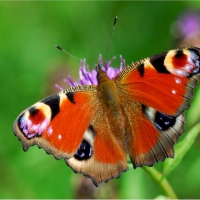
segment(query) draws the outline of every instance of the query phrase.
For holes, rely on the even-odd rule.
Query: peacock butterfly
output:
[[[90,177],[96,186],[102,182],[106,182],[111,179],[119,177],[122,172],[128,170],[126,155],[128,154],[132,162],[134,168],[140,167],[144,165],[151,166],[160,161],[174,157],[174,151],[173,147],[184,130],[185,118],[183,112],[189,108],[189,104],[198,81],[200,80],[200,48],[195,47],[172,50],[136,62],[126,67],[114,78],[110,79],[107,74],[99,64],[96,68],[98,85],[83,85],[75,86],[48,97],[36,103],[21,113],[15,121],[13,129],[14,133],[22,142],[25,152],[31,146],[36,144],[40,148],[44,148],[46,152],[54,155],[56,159],[64,158],[67,164],[76,172]]]

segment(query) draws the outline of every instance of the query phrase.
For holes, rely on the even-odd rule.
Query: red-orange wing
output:
[[[121,92],[122,106],[123,107],[126,119],[127,135],[128,151],[134,166],[135,167],[146,165],[152,166],[156,162],[164,160],[167,157],[174,157],[173,146],[183,132],[183,129],[185,120],[183,111],[189,107],[190,100],[193,96],[193,92],[200,78],[200,69],[199,48],[184,48],[182,49],[172,50],[140,61],[129,66],[122,71],[115,79]]]
[[[113,178],[119,178],[120,174],[128,169],[126,155],[126,150],[124,144],[116,139],[114,134],[111,129],[109,124],[108,117],[103,109],[97,104],[98,111],[92,120],[90,125],[84,135],[83,141],[81,146],[76,154],[71,158],[66,160],[66,163],[76,172],[82,172],[83,174],[92,178],[93,182],[97,187],[100,182],[106,182]],[[89,149],[86,145],[90,144],[90,153],[85,151],[85,149]],[[82,157],[83,155],[83,151],[85,155],[92,155],[90,156],[86,156]]]
[[[140,61],[131,65],[127,67],[116,77],[116,81],[119,82],[119,87],[124,90],[126,90],[131,97],[142,104],[149,106],[159,111],[169,115],[180,115],[183,111],[189,107],[189,102],[193,95],[193,91],[196,86],[198,81],[200,78],[199,71],[200,67],[199,54],[199,48],[184,48],[182,49],[172,50]]]
[[[21,113],[16,120],[14,124],[13,131],[23,143],[24,150],[28,150],[29,146],[36,144],[40,147],[44,148],[48,153],[52,153],[57,159],[62,158],[68,158],[74,155],[80,144],[83,138],[84,132],[88,128],[96,110],[94,108],[95,86],[78,86],[48,97],[38,102]]]
[[[134,168],[139,167],[144,165],[151,166],[157,162],[162,161],[166,158],[174,156],[174,152],[173,147],[177,141],[179,137],[183,132],[183,127],[185,120],[184,114],[182,114],[177,117],[170,116],[163,113],[159,112],[154,109],[140,104],[136,104],[129,99],[129,103],[123,102],[123,109],[125,114],[126,126],[126,140],[128,152],[134,167]],[[127,95],[127,99],[129,98]],[[126,96],[123,97],[126,98]]]

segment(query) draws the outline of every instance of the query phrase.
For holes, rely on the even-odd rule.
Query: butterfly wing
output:
[[[106,120],[104,112],[99,104],[96,94],[96,86],[77,86],[49,97],[35,104],[24,111],[19,115],[14,124],[13,130],[16,136],[22,141],[25,152],[32,145],[37,145],[41,148],[45,149],[47,153],[53,154],[57,159],[64,158],[66,159],[66,163],[75,171],[91,177],[95,185],[98,185],[101,181],[106,181],[114,177],[118,177],[120,173],[127,170],[126,154],[122,146],[120,146],[112,136],[109,127],[108,121]]]
[[[95,185],[98,186],[98,184],[104,181],[105,182],[113,178],[119,178],[120,174],[128,169],[126,155],[126,151],[124,145],[119,142],[114,136],[113,132],[111,130],[109,122],[107,117],[102,107],[97,105],[98,111],[95,115],[84,135],[84,141],[79,149],[78,155],[76,154],[71,158],[65,161],[67,164],[72,167],[75,172],[82,172],[86,175],[91,177]],[[93,151],[93,155],[89,159],[86,157],[82,158],[82,153],[87,146],[87,142],[91,144],[92,149],[89,151]]]
[[[129,66],[122,71],[115,79],[119,86],[120,90],[123,94],[122,103],[126,118],[127,123],[128,147],[129,154],[132,160],[134,167],[145,165],[151,166],[156,162],[164,160],[167,157],[174,157],[173,146],[183,132],[183,128],[185,120],[183,111],[189,108],[190,99],[192,98],[194,89],[200,79],[200,73],[199,48],[185,48],[181,49],[173,50],[140,61]]]
[[[71,88],[67,90],[51,96],[44,99],[30,107],[21,113],[16,120],[14,124],[13,131],[23,143],[23,147],[25,151],[32,145],[36,144],[40,147],[44,148],[48,153],[52,153],[57,159],[63,158],[68,158],[73,156],[82,140],[83,135],[96,111],[93,108],[93,103],[94,99],[92,98],[94,95],[95,87],[90,86],[86,87],[80,86],[79,87]]]
[[[173,150],[173,146],[183,132],[183,127],[185,120],[184,113],[177,117],[170,116],[163,113],[159,112],[152,108],[140,104],[136,104],[132,102],[127,104],[125,103],[122,104],[126,118],[126,139],[128,152],[133,164],[134,168],[139,167],[144,165],[151,166],[155,163],[163,160],[168,157],[173,157],[174,153]],[[128,99],[128,95],[123,97]]]

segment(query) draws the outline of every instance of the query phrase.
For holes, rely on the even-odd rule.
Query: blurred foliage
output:
[[[119,18],[111,44],[108,57],[117,56],[112,66],[119,67],[119,57],[121,53],[128,64],[132,62],[176,47],[170,32],[170,27],[179,14],[190,8],[200,8],[200,3],[191,1],[177,2],[129,2],[115,1],[107,2],[87,2],[83,1],[65,2],[59,2],[0,2],[0,36],[1,40],[0,51],[0,89],[2,98],[0,102],[0,126],[1,130],[0,149],[0,198],[120,198],[154,198],[161,199],[165,198],[162,192],[148,175],[140,168],[135,171],[131,168],[118,179],[103,183],[97,188],[88,183],[88,187],[84,185],[89,179],[84,182],[83,176],[76,174],[67,166],[63,160],[56,161],[52,155],[48,156],[43,149],[39,149],[35,146],[30,148],[28,152],[24,153],[21,147],[22,145],[12,132],[12,126],[15,119],[20,112],[37,101],[57,91],[53,86],[70,73],[74,79],[78,78],[79,62],[56,49],[55,44],[59,45],[78,58],[86,58],[89,65],[94,68],[100,52],[104,57],[115,15]],[[198,137],[188,152],[181,161],[167,178],[179,198],[200,198],[200,177],[199,173],[200,163],[200,140]],[[190,130],[195,121],[199,121],[200,117],[200,86],[195,90],[196,96],[192,101],[190,110],[186,112],[187,119],[186,132]],[[163,163],[155,164],[155,169],[162,170]],[[88,188],[88,196],[84,196],[82,188]],[[186,136],[184,135],[179,139],[181,140]]]

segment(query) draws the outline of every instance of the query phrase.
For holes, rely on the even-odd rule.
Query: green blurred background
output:
[[[117,56],[112,66],[119,67],[119,55],[121,54],[128,64],[134,61],[177,47],[170,32],[172,24],[182,12],[192,8],[200,9],[200,2],[151,2],[83,2],[73,1],[75,2],[0,2],[0,90],[1,94],[0,109],[0,198],[99,198],[155,198],[163,193],[142,169],[130,170],[122,174],[120,178],[102,184],[98,188],[90,186],[90,179],[84,179],[82,175],[76,174],[65,164],[64,160],[56,161],[52,155],[47,155],[44,150],[35,146],[30,148],[28,152],[24,153],[21,142],[13,135],[12,128],[14,120],[21,111],[41,99],[58,91],[54,86],[57,83],[62,84],[62,79],[70,73],[74,79],[78,78],[79,61],[78,61],[59,51],[54,47],[56,43],[78,58],[86,58],[89,65],[94,68],[100,53],[104,57],[115,15],[119,18],[111,44],[108,57]],[[179,165],[168,178],[171,185],[179,198],[200,198],[200,155],[200,142],[199,137],[193,146]],[[193,117],[199,117],[200,88],[198,88],[190,110],[186,112],[189,116],[186,125],[186,132],[192,125]],[[155,164],[157,169],[162,169],[162,164]],[[84,186],[87,182],[89,187]]]

